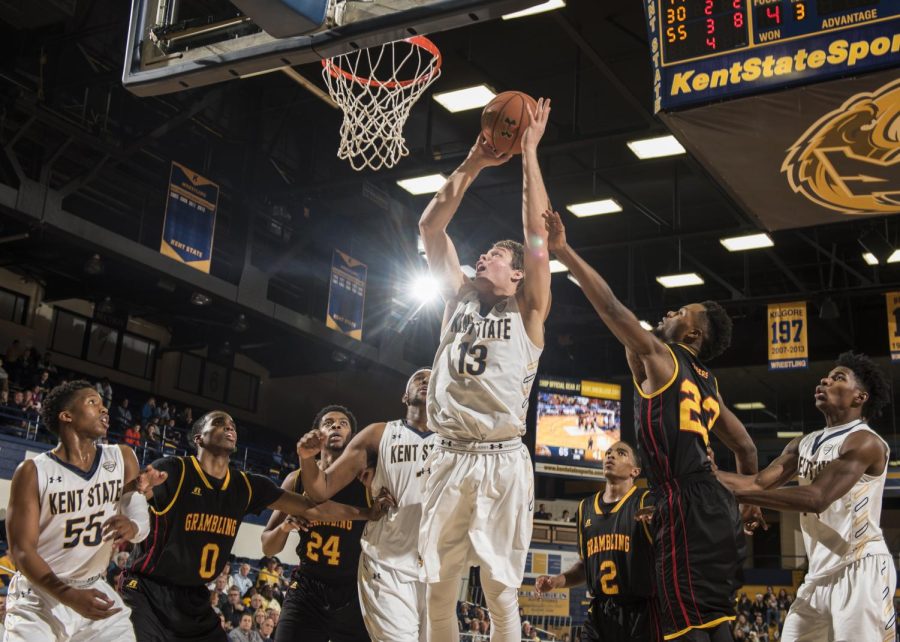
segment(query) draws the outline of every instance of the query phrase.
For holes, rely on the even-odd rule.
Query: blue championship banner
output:
[[[326,326],[361,341],[362,333],[364,307],[367,273],[367,266],[339,250],[335,249],[333,253]]]
[[[219,189],[218,185],[176,162],[172,162],[168,195],[160,249],[160,253],[208,274],[210,270]]]
[[[807,333],[807,307],[806,302],[797,302],[769,304],[767,317],[768,321],[767,333],[768,337],[769,370],[799,369],[808,367],[809,355]]]
[[[885,294],[886,300],[888,327],[888,337],[891,357],[892,361],[896,361],[900,360],[900,322],[900,292],[889,292]]]

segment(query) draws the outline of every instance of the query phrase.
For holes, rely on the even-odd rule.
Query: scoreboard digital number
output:
[[[674,108],[751,93],[779,86],[819,81],[823,78],[900,64],[900,0],[644,0],[649,29],[656,98],[655,110]]]

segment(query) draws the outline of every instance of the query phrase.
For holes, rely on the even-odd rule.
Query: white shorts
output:
[[[480,565],[482,571],[504,585],[517,588],[521,586],[533,527],[534,477],[531,460],[527,450],[519,439],[504,442],[458,443],[439,437],[425,464],[426,476],[424,484],[423,510],[419,538],[420,578],[427,583],[466,577],[471,565]]]
[[[895,642],[895,616],[893,602],[896,576],[892,558],[886,555],[869,555],[837,571],[833,575],[817,580],[805,582],[801,585],[787,615],[782,632],[782,642]]]
[[[87,584],[73,583],[74,587],[80,589],[95,589],[102,592],[115,603],[114,608],[122,609],[106,619],[92,620],[84,617],[35,586],[23,575],[18,572],[12,579],[8,592],[4,642],[35,642],[39,640],[55,640],[61,642],[135,642],[135,636],[130,619],[130,608],[126,606],[120,596],[104,579],[99,578]]]
[[[361,612],[368,632],[373,642],[424,642],[426,638],[426,613],[425,584],[408,578],[362,553],[359,560],[358,583]]]

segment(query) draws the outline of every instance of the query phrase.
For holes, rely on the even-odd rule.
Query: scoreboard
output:
[[[752,93],[777,87],[818,81],[827,78],[900,64],[900,0],[645,0],[654,75],[655,111],[674,109]]]

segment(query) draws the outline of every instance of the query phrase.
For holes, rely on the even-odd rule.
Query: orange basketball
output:
[[[498,94],[484,109],[481,118],[481,130],[485,140],[500,154],[521,154],[521,135],[530,123],[530,118],[526,105],[530,107],[532,111],[536,110],[537,102],[527,94],[517,91],[509,91]]]

